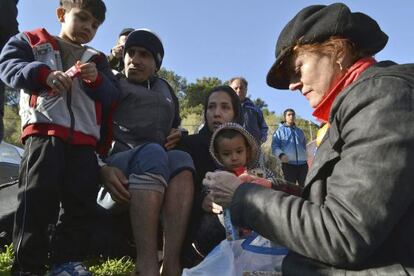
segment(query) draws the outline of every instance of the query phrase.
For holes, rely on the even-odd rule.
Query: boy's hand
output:
[[[72,80],[68,75],[61,71],[52,71],[48,76],[46,80],[47,85],[55,92],[61,93],[70,89],[72,84]]]
[[[91,82],[95,82],[97,78],[98,74],[98,71],[94,62],[83,63],[79,61],[77,61],[76,65],[80,73],[80,78],[84,81],[89,83]]]

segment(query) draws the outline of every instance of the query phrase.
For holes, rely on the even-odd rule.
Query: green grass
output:
[[[123,257],[119,259],[110,259],[103,261],[101,260],[94,264],[90,264],[86,263],[86,265],[88,265],[89,270],[93,275],[102,276],[115,276],[130,275],[131,273],[134,269],[134,264],[132,260],[128,257]]]
[[[10,272],[13,260],[13,252],[12,245],[7,245],[3,248],[5,249],[0,252],[0,275],[10,275]]]
[[[85,265],[86,265],[93,275],[100,276],[118,276],[129,275],[134,269],[134,262],[128,257],[123,257],[119,259],[110,259],[104,260],[102,259],[85,261]],[[13,252],[12,245],[7,245],[9,246],[5,246],[3,250],[0,250],[0,276],[5,276],[10,275],[10,272],[14,256],[13,257]]]

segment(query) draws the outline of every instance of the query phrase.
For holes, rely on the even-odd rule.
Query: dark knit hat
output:
[[[123,29],[122,29],[118,36],[119,37],[123,35],[128,35],[136,29],[130,28],[125,28]]]
[[[356,12],[352,13],[348,7],[341,3],[336,3],[327,6],[323,5],[315,5],[304,8],[284,27],[277,41],[275,54],[276,60],[267,75],[267,84],[272,87],[282,89],[287,89],[289,85],[289,76],[287,76],[283,66],[284,60],[291,52],[294,46],[308,44],[323,42],[333,36],[337,36],[349,39],[361,50],[368,55],[373,55],[383,49],[388,41],[388,37],[380,28],[376,21],[367,15],[362,13]]]
[[[155,33],[150,30],[146,29],[137,29],[130,33],[127,38],[125,43],[124,50],[124,57],[127,49],[132,46],[137,46],[142,47],[151,52],[154,58],[157,68],[160,69],[164,55],[164,49],[161,41],[159,37]]]

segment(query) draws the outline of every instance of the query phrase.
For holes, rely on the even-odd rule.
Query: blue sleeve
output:
[[[45,81],[45,78],[50,69],[46,64],[35,60],[32,49],[26,38],[25,33],[19,33],[11,38],[6,44],[3,49],[0,56],[0,77],[3,82],[10,87],[18,89],[25,89],[29,91],[36,91],[43,90],[48,88]]]
[[[279,158],[280,155],[284,153],[281,147],[281,143],[282,143],[280,135],[281,135],[280,127],[274,133],[272,137],[272,139],[271,148],[272,152],[276,158]]]
[[[84,82],[83,81],[83,86],[84,90],[93,100],[101,102],[104,109],[111,108],[112,104],[118,101],[120,96],[120,92],[119,81],[117,77],[112,73],[105,55],[101,53],[101,54],[96,56],[92,61],[96,63],[96,65],[100,78],[102,78],[98,85],[90,85]]]

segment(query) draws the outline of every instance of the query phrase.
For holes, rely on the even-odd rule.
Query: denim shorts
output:
[[[136,147],[132,149],[114,154],[106,160],[108,165],[119,168],[129,180],[130,184],[130,188],[134,188],[134,183],[133,179],[141,175],[154,175],[159,176],[163,184],[167,188],[169,180],[179,173],[185,170],[188,170],[194,173],[195,171],[193,160],[189,154],[183,151],[175,150],[165,151],[165,149],[158,144],[154,143],[148,143]],[[108,193],[104,194],[104,189],[101,189],[98,196],[98,203],[106,209],[111,209],[115,202],[110,197]]]

